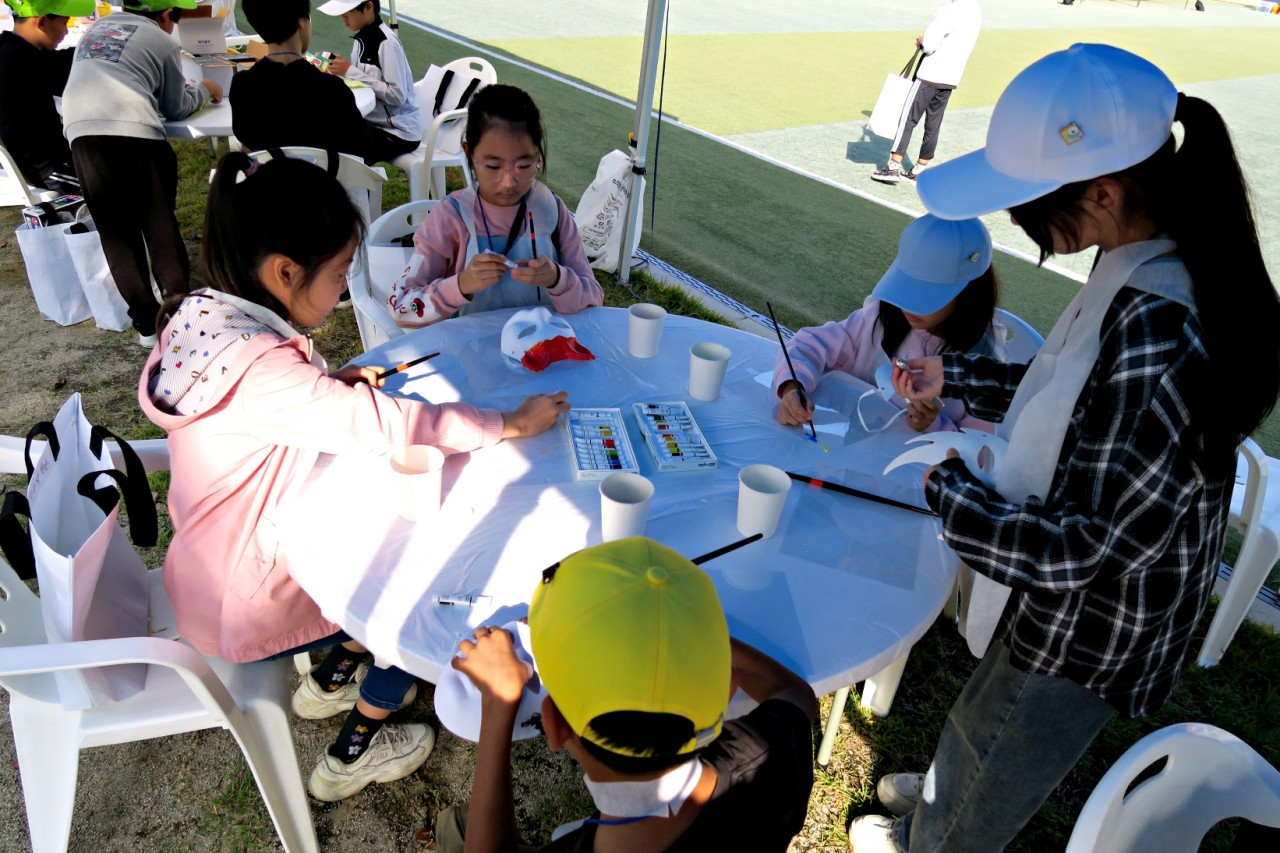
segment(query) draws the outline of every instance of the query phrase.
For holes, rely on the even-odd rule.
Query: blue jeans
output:
[[[898,822],[897,844],[912,853],[1002,851],[1030,819],[1075,764],[1113,714],[1113,708],[1096,694],[1068,679],[1021,671],[1011,664],[1008,648],[997,638],[950,710],[916,810]]]
[[[414,675],[394,667],[384,668],[371,665],[360,687],[360,697],[373,707],[383,710],[396,711],[416,679]],[[266,660],[275,660],[315,649],[330,647],[353,640],[346,632],[340,631],[334,634],[289,650],[283,651],[271,656]]]

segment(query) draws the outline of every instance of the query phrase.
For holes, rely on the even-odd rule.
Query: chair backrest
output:
[[[489,61],[481,57],[464,57],[449,62],[442,66],[430,68],[415,85],[415,97],[419,108],[434,116],[438,105],[440,114],[466,106],[461,101],[469,88],[473,93],[480,88],[497,82],[496,70]],[[443,94],[440,90],[442,82],[445,86]],[[478,82],[472,87],[473,80]]]
[[[417,200],[397,207],[378,218],[369,228],[361,278],[364,286],[352,286],[352,304],[363,346],[366,351],[406,333],[395,322],[387,308],[392,286],[404,272],[414,253],[413,247],[391,243],[414,230],[413,218],[422,216],[439,202],[435,200]]]
[[[1006,328],[1005,348],[1008,361],[1025,363],[1031,360],[1044,343],[1044,338],[1034,327],[1013,313],[998,307],[995,311],[995,319]]]
[[[12,156],[4,147],[0,144],[0,165],[14,186],[25,199],[25,206],[36,206],[42,201],[50,200],[57,197],[60,193],[53,191],[34,187],[28,184]]]
[[[1280,773],[1244,742],[1232,734],[1207,724],[1187,723],[1165,727],[1141,739],[1123,755],[1102,778],[1084,806],[1067,847],[1067,853],[1090,853],[1103,850],[1114,853],[1190,853],[1197,850],[1205,833],[1216,823],[1228,817],[1240,817],[1265,826],[1280,827]]]

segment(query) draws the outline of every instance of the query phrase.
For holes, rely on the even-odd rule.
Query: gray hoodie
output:
[[[181,68],[178,43],[153,21],[145,17],[128,13],[116,13],[98,20],[84,35],[76,48],[76,54],[63,96],[63,122],[69,143],[82,136],[119,136],[161,140],[165,138],[163,121],[183,118],[203,107],[211,97],[205,87],[188,85]]]

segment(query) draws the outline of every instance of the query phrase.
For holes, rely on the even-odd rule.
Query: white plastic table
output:
[[[163,122],[167,138],[190,140],[209,138],[229,137],[233,135],[231,106],[225,92],[223,98],[219,103],[211,104],[184,119]],[[375,97],[372,89],[364,87],[352,90],[357,106],[363,116],[371,112],[375,104]]]
[[[819,444],[775,421],[776,400],[767,385],[779,349],[776,342],[730,328],[678,316],[667,317],[657,358],[638,360],[627,351],[628,312],[600,307],[566,317],[596,361],[555,363],[539,374],[508,365],[499,349],[499,335],[510,310],[451,319],[392,341],[359,357],[356,362],[394,365],[438,349],[443,355],[389,379],[387,391],[437,402],[460,400],[510,411],[528,394],[567,389],[575,407],[621,407],[642,473],[656,484],[645,534],[692,558],[743,538],[736,529],[737,473],[743,465],[760,462],[923,505],[919,465],[880,473],[913,434],[900,420],[882,434],[867,435],[853,411],[854,400],[866,386],[856,380],[825,380],[817,393]],[[565,430],[559,425],[545,434],[451,457],[445,467],[442,506],[437,517],[415,525],[398,518],[394,485],[386,457],[323,456],[276,520],[292,574],[328,616],[383,659],[435,683],[460,639],[482,623],[502,624],[524,614],[542,570],[577,549],[601,542],[598,481],[576,481]],[[769,654],[802,676],[821,695],[867,678],[885,714],[909,651],[942,609],[959,563],[939,538],[938,519],[794,482],[776,535],[704,564],[718,589],[732,634]],[[658,472],[630,412],[631,403],[686,400],[720,463],[714,471]],[[733,350],[721,399],[707,403],[687,397],[690,345],[713,340]],[[434,605],[434,595],[480,592],[492,596],[491,606],[472,608]],[[742,577],[761,565],[764,577]]]

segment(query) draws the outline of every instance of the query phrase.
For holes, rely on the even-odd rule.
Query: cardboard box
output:
[[[192,55],[226,54],[227,50],[225,31],[225,9],[223,15],[217,16],[212,15],[212,7],[202,6],[192,10],[185,10],[176,28],[176,35],[182,48]]]
[[[229,92],[233,77],[238,67],[222,56],[197,55],[193,58],[199,70],[200,78],[214,81],[221,87],[224,94]]]
[[[83,197],[76,195],[62,195],[48,201],[42,202],[37,206],[24,208],[21,212],[25,223],[31,228],[43,227],[61,222],[68,222],[73,221],[75,212],[83,203]]]

